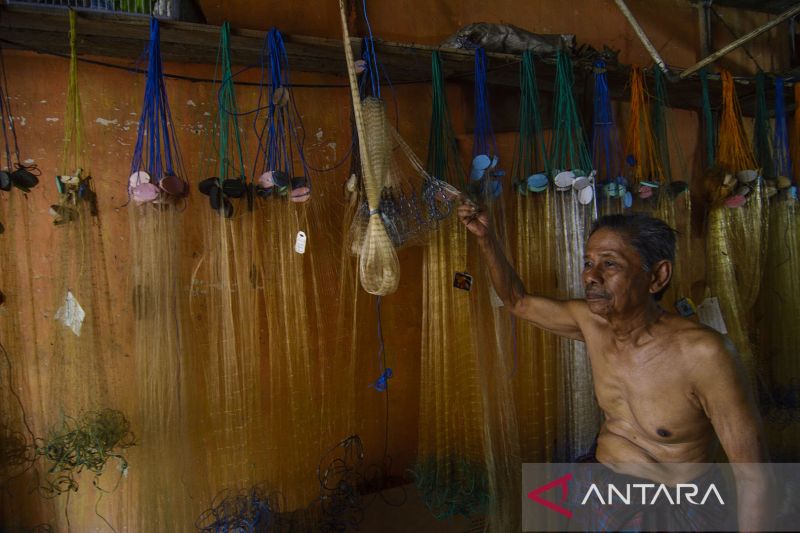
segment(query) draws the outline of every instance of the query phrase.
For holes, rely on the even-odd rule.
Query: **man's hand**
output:
[[[472,233],[479,237],[486,237],[489,233],[489,227],[488,214],[485,209],[479,207],[471,201],[463,199],[457,210],[459,219],[467,228]]]

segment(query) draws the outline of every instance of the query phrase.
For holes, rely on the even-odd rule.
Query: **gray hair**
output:
[[[614,231],[623,236],[639,255],[644,270],[649,272],[656,263],[666,260],[674,264],[676,245],[676,231],[663,221],[642,213],[633,213],[631,214],[615,214],[602,216],[592,225],[590,236],[600,229],[604,228]],[[669,287],[670,281],[662,290],[652,296],[658,302]]]

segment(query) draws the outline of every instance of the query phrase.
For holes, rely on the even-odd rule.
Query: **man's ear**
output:
[[[668,260],[663,260],[654,264],[651,270],[651,278],[649,290],[651,294],[656,294],[669,284],[672,274],[672,263]]]

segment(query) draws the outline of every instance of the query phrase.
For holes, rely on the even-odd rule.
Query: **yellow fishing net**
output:
[[[769,241],[763,283],[758,305],[759,347],[764,355],[759,368],[766,383],[761,397],[762,408],[767,424],[770,455],[773,461],[797,461],[800,456],[800,368],[797,355],[800,350],[800,332],[795,325],[800,312],[800,216],[798,210],[795,183],[791,178],[791,155],[797,155],[797,148],[800,144],[800,109],[794,108],[794,135],[790,138],[787,133],[783,99],[783,80],[779,78],[776,82],[776,128],[774,158],[777,178],[770,206]],[[800,101],[800,87],[795,84],[795,102]]]
[[[760,290],[765,255],[768,224],[768,210],[761,180],[746,172],[755,168],[754,156],[745,136],[733,80],[730,72],[722,71],[723,104],[719,129],[717,163],[721,171],[706,173],[706,189],[712,192],[712,206],[708,216],[706,246],[708,284],[712,295],[718,297],[728,334],[736,346],[751,380],[755,383],[756,366],[754,349],[748,334],[752,323],[750,314]],[[746,204],[731,204],[730,197],[743,195],[742,186],[747,188]]]

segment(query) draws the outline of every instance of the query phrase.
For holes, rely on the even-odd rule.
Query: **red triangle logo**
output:
[[[573,514],[570,510],[560,506],[550,501],[544,499],[539,495],[555,487],[561,486],[561,503],[563,504],[567,499],[569,490],[568,483],[573,477],[571,472],[563,476],[533,490],[528,493],[528,497],[535,502],[563,515],[568,518],[572,518]]]

